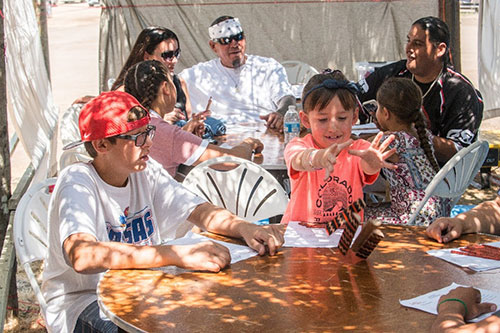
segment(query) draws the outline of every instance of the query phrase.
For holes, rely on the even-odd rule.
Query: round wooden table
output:
[[[498,237],[483,235],[468,235],[459,240],[443,246],[425,237],[423,227],[382,226],[385,237],[367,260],[355,261],[341,255],[337,249],[301,248],[284,248],[274,257],[256,257],[237,263],[217,274],[193,272],[171,275],[158,270],[111,270],[105,273],[98,286],[98,296],[101,309],[120,327],[129,331],[168,332],[329,332],[352,331],[379,332],[427,332],[436,316],[401,306],[398,300],[412,298],[449,285],[453,282],[485,289],[496,290],[500,279],[500,270],[477,273],[451,264],[426,254],[427,250],[445,247],[457,247],[471,243],[495,241]]]

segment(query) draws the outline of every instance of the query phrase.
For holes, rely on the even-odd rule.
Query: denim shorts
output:
[[[85,308],[78,318],[75,328],[74,333],[87,333],[102,332],[109,333],[124,332],[120,329],[103,314],[100,314],[100,310],[97,301],[95,301]]]

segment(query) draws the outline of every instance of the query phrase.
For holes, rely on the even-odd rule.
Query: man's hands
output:
[[[442,217],[437,219],[431,224],[427,227],[426,232],[427,236],[434,239],[440,243],[446,243],[452,240],[456,239],[462,235],[463,231],[463,222],[455,218],[446,217]]]
[[[393,164],[386,161],[387,157],[388,158],[396,152],[395,148],[386,151],[390,143],[394,141],[395,137],[394,135],[390,135],[385,141],[381,142],[383,132],[379,132],[375,137],[368,149],[360,150],[348,150],[349,154],[360,157],[361,159],[361,168],[366,174],[371,175],[379,172],[381,168],[395,169],[398,167]]]
[[[262,142],[258,139],[249,137],[249,138],[244,139],[240,145],[243,144],[245,144],[251,147],[253,153],[261,153],[264,148],[264,146]]]
[[[187,269],[209,271],[214,272],[218,272],[228,265],[230,264],[231,258],[229,250],[224,246],[214,242],[209,241],[191,245],[178,245],[180,246],[173,245],[171,246],[172,250],[176,255],[176,260],[175,265],[179,267]]]
[[[471,287],[458,287],[455,289],[451,290],[448,294],[441,296],[438,302],[438,313],[447,312],[464,314],[464,319],[467,321],[477,317],[485,313],[496,311],[496,305],[493,303],[481,303],[481,294],[479,290]],[[446,299],[458,299],[463,301],[466,305],[466,307],[458,301],[449,301],[439,304]]]
[[[238,145],[231,148],[230,153],[235,156],[236,156],[250,160],[252,159],[252,154],[257,154],[261,153],[264,148],[263,144],[260,140],[253,138],[246,138]]]
[[[499,318],[495,316],[491,316],[477,323],[465,324],[465,321],[475,318],[485,313],[497,311],[497,306],[492,303],[481,303],[481,295],[479,291],[471,287],[460,287],[451,290],[448,294],[444,295],[439,299],[437,308],[438,314],[429,332],[499,332],[500,322]],[[442,303],[446,299],[450,300]],[[464,303],[463,305],[460,301]]]
[[[280,133],[283,132],[283,115],[277,112],[273,112],[263,116],[259,116],[260,118],[261,119],[266,121],[266,126],[271,129],[278,130]]]
[[[259,255],[263,255],[267,252],[271,255],[275,255],[284,242],[284,238],[285,226],[280,224],[276,224],[264,226],[261,226],[250,223],[241,223],[239,230],[241,236],[245,241],[249,247],[253,249],[259,253]]]

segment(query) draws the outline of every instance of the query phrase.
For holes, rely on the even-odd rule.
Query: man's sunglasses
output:
[[[114,137],[122,139],[135,141],[135,146],[138,147],[142,147],[146,142],[148,135],[152,141],[153,137],[154,138],[156,127],[153,125],[148,125],[145,131],[134,135],[117,135]]]
[[[214,41],[222,45],[226,45],[231,43],[231,41],[240,41],[244,39],[245,37],[244,32],[243,32],[238,33],[238,34],[227,37],[218,38],[214,39]]]
[[[162,53],[161,54],[160,56],[165,60],[169,60],[169,61],[173,59],[174,57],[178,59],[180,58],[181,49],[179,47],[177,50],[173,51],[166,51]]]

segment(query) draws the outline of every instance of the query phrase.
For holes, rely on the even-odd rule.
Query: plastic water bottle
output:
[[[296,109],[295,105],[290,105],[284,117],[284,139],[285,145],[294,138],[299,136],[300,132],[300,120],[299,115]]]

